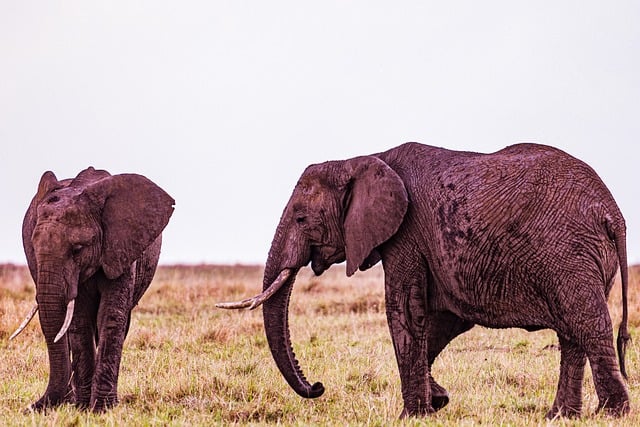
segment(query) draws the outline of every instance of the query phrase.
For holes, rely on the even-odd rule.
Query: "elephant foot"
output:
[[[88,409],[90,405],[88,400],[77,400],[75,403],[76,408],[83,411]]]
[[[99,398],[95,399],[91,406],[91,411],[95,413],[102,413],[118,404],[118,400],[117,396],[107,396],[109,397]]]
[[[428,406],[420,406],[416,408],[408,408],[405,406],[399,418],[403,419],[411,417],[423,417],[430,414],[437,412],[431,405]]]
[[[551,409],[546,415],[546,419],[553,420],[559,418],[578,418],[581,414],[581,409],[574,408],[565,406],[558,406],[554,405]]]
[[[84,386],[76,385],[75,390],[75,404],[76,408],[83,411],[89,409],[91,404],[91,385],[89,382],[88,385],[82,385]]]
[[[623,416],[629,413],[630,409],[630,405],[628,395],[625,393],[624,395],[612,396],[608,399],[604,401],[600,401],[597,411],[604,410],[606,415],[617,417]]]
[[[74,403],[74,395],[71,389],[65,395],[61,395],[56,393],[46,393],[39,399],[35,402],[30,405],[23,411],[24,413],[37,412],[43,412],[48,409],[52,409],[65,403]]]
[[[51,402],[48,397],[44,396],[38,400],[30,405],[29,406],[25,411],[25,412],[29,412],[33,411],[36,412],[40,412],[44,411],[48,408],[57,406],[59,404],[53,403]]]

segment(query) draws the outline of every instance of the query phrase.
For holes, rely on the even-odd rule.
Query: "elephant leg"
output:
[[[87,283],[87,286],[81,286],[77,295],[74,315],[72,324],[68,331],[70,342],[72,358],[73,385],[75,396],[75,402],[78,407],[84,409],[88,408],[90,403],[92,382],[95,366],[96,344],[95,340],[96,330],[96,319],[98,303],[98,295],[94,287]]]
[[[616,353],[613,344],[613,332],[603,287],[594,285],[586,286],[571,286],[571,297],[566,299],[562,319],[566,330],[558,332],[569,338],[585,352],[590,364],[595,387],[599,400],[598,410],[604,409],[608,413],[614,415],[623,415],[629,411],[629,398],[627,389],[619,369]],[[577,367],[567,368],[573,376],[577,374]],[[572,350],[574,358],[578,350]],[[566,380],[570,386],[572,380]]]
[[[586,362],[586,354],[577,344],[566,339],[559,335],[560,348],[561,352],[560,371],[557,393],[552,408],[547,414],[547,419],[553,419],[559,416],[564,417],[576,417],[580,415],[582,408],[582,384],[584,376],[584,370]]]
[[[427,323],[425,275],[415,263],[407,263],[397,268],[385,264],[385,296],[387,317],[401,379],[401,386],[404,405],[401,417],[418,416],[435,412],[431,402],[431,388],[429,380],[429,367],[427,357]]]
[[[428,338],[428,342],[427,346],[428,350],[429,378],[431,389],[431,401],[433,408],[437,411],[447,405],[449,401],[447,390],[437,383],[431,374],[431,368],[436,358],[449,342],[462,333],[467,331],[475,325],[471,322],[465,321],[454,314],[450,312],[438,312],[430,315],[429,319]]]
[[[117,384],[122,351],[129,320],[132,294],[131,276],[127,272],[116,281],[107,282],[101,286],[101,298],[97,316],[98,324],[98,351],[96,357],[96,365],[92,383],[90,408],[95,412],[101,412],[110,407],[117,405],[118,401],[117,394]]]
[[[599,399],[598,411],[603,409],[610,415],[619,416],[628,413],[630,409],[628,392],[625,384],[619,369],[615,351],[612,344],[614,335],[610,332],[608,337],[594,342],[593,347],[591,347],[587,353],[591,368],[596,391]]]

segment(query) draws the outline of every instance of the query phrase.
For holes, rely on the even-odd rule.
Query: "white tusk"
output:
[[[214,304],[216,307],[226,309],[237,309],[248,308],[252,310],[261,305],[265,301],[271,297],[274,293],[278,291],[291,275],[291,269],[284,269],[266,290],[259,295],[236,302],[227,302]]]
[[[39,305],[35,304],[14,333],[10,336],[9,340],[13,339],[23,331],[35,315],[38,310],[38,306]]]
[[[67,331],[69,327],[73,317],[75,302],[75,298],[68,302],[65,319],[62,326],[60,330],[53,341],[54,343],[58,342]]]

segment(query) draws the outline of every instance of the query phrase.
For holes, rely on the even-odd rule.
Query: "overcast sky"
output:
[[[472,151],[491,152],[517,142],[537,142],[556,146],[586,161],[598,172],[618,202],[627,220],[630,259],[640,263],[640,192],[638,185],[640,126],[640,1],[353,1],[347,0],[299,1],[20,1],[0,1],[0,178],[3,200],[0,216],[0,262],[25,263],[21,240],[21,220],[43,172],[52,169],[60,179],[71,177],[90,165],[116,173],[134,172],[146,175],[176,198],[176,210],[165,232],[162,263],[264,263],[278,219],[297,179],[308,164],[378,152],[409,141]]]

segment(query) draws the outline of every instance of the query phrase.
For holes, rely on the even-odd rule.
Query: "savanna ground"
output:
[[[46,348],[36,318],[20,336],[9,343],[8,338],[34,303],[34,287],[25,266],[0,265],[0,425],[219,425],[240,424],[329,425],[545,425],[544,417],[553,400],[560,366],[556,335],[549,331],[530,333],[520,330],[493,330],[477,327],[453,341],[443,352],[433,367],[434,376],[450,391],[451,403],[429,419],[396,421],[402,407],[399,378],[384,313],[383,274],[379,267],[346,279],[343,266],[335,266],[318,278],[305,268],[298,277],[292,298],[290,320],[294,349],[309,381],[323,381],[327,392],[316,400],[301,399],[289,388],[275,366],[264,336],[261,311],[226,311],[214,308],[216,302],[241,299],[256,294],[261,288],[262,268],[249,266],[160,266],[156,278],[136,309],[123,354],[119,384],[120,405],[105,414],[93,415],[66,405],[45,414],[22,413],[46,389],[48,374]],[[583,419],[553,421],[557,425],[640,425],[640,373],[638,343],[640,339],[640,266],[631,269],[630,312],[631,333],[635,338],[627,353],[632,413],[621,421],[594,412],[597,402],[588,367],[585,378]],[[609,301],[616,328],[620,314],[620,289],[617,283]]]

